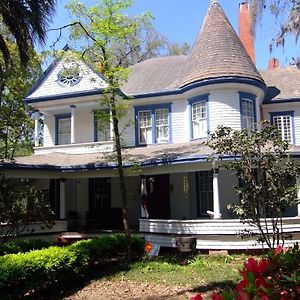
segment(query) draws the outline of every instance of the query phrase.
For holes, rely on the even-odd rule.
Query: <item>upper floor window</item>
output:
[[[95,110],[94,115],[95,137],[94,138],[95,142],[108,141],[112,140],[111,139],[111,129],[110,114],[108,110],[102,110],[100,111],[96,111]]]
[[[56,145],[60,145],[69,144],[71,143],[71,118],[70,114],[66,114],[64,115],[57,115],[56,118]]]
[[[171,104],[160,104],[158,105],[143,106],[135,107],[136,125],[136,140],[138,145],[144,145],[158,143],[165,143],[170,142],[170,120]]]
[[[241,123],[241,129],[246,129],[253,130],[255,127],[256,120],[255,103],[255,96],[251,94],[245,93],[240,93],[240,103]]]
[[[191,139],[195,139],[207,137],[208,129],[208,106],[207,108],[208,95],[204,95],[202,96],[193,98],[189,100],[189,102],[191,114],[190,119],[191,117]]]
[[[277,127],[279,136],[281,139],[290,143],[294,143],[293,132],[293,118],[294,112],[292,111],[288,111],[290,112],[282,112],[270,113],[271,117],[271,124],[272,124]]]

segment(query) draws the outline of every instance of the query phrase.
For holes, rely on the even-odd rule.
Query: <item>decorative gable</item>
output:
[[[67,59],[61,59],[51,64],[37,83],[31,90],[26,98],[27,101],[35,101],[40,99],[42,101],[47,99],[62,98],[65,96],[68,98],[79,94],[90,93],[99,91],[100,92],[107,86],[101,74],[97,74],[92,68],[83,62]]]

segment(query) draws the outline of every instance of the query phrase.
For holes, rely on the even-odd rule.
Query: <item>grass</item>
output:
[[[181,285],[196,289],[202,286],[214,286],[218,285],[223,286],[236,284],[240,277],[238,271],[242,266],[246,256],[242,255],[224,256],[218,256],[198,255],[186,260],[184,264],[180,264],[177,258],[169,256],[168,257],[146,258],[131,265],[129,269],[119,271],[105,278],[112,280],[130,280],[140,282],[151,282],[160,284]]]

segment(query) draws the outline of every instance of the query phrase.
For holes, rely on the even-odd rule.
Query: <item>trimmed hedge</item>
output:
[[[0,299],[14,299],[18,297],[22,297],[24,294],[33,290],[37,290],[66,282],[71,281],[85,274],[89,267],[92,263],[120,253],[124,253],[125,245],[125,235],[116,235],[114,236],[107,236],[95,239],[79,241],[69,246],[63,247],[54,246],[46,249],[32,251],[27,253],[11,254],[0,257]],[[143,254],[144,240],[137,238],[132,238],[132,249],[137,254]]]
[[[38,239],[34,240],[15,240],[1,244],[0,245],[0,256],[2,256],[8,254],[14,254],[22,252],[28,252],[34,250],[39,250],[44,248],[48,248],[51,244],[48,242]]]

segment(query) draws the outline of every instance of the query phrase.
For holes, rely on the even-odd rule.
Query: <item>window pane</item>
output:
[[[273,119],[273,124],[277,127],[279,136],[281,139],[290,143],[292,143],[292,137],[291,120],[291,116],[289,115],[285,115],[283,116],[274,116]]]
[[[142,144],[151,144],[152,142],[152,124],[151,111],[149,110],[145,111],[142,111],[138,112],[138,125],[139,139],[139,143]]]
[[[58,144],[61,145],[66,144],[70,144],[71,142],[71,119],[69,118],[65,118],[63,119],[59,119],[58,122]]]
[[[159,142],[168,142],[169,140],[169,120],[168,116],[169,112],[168,109],[159,109],[155,110],[155,114],[156,134],[156,141]]]
[[[204,137],[208,136],[207,135],[207,115],[206,102],[204,101],[202,102],[198,102],[193,104],[192,107],[192,129],[193,137],[194,139]]]
[[[241,107],[241,123],[242,129],[254,129],[255,121],[254,102],[254,101],[250,99],[242,98]]]

